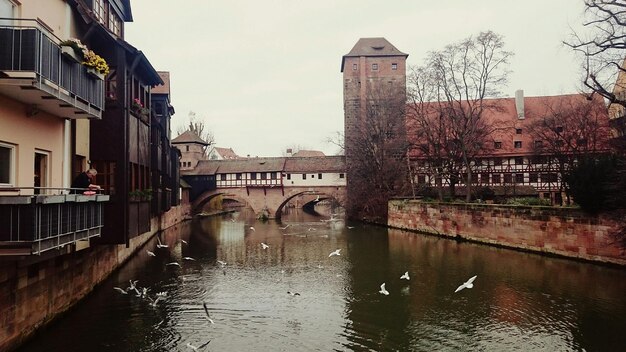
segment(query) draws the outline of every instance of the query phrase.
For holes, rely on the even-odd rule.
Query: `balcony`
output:
[[[100,119],[104,108],[104,81],[100,78],[89,73],[86,67],[70,57],[63,54],[62,49],[58,44],[60,40],[41,27],[37,21],[20,19],[10,20],[0,19],[0,95],[4,95],[24,103],[29,107],[27,113],[32,116],[39,111],[44,111],[57,116],[74,119]],[[28,25],[13,25],[17,23]]]
[[[109,195],[56,194],[58,195],[22,195],[0,196],[0,256],[33,255],[39,255],[47,251],[64,248],[64,246],[74,244],[78,241],[100,236],[103,225],[103,203],[109,200]]]

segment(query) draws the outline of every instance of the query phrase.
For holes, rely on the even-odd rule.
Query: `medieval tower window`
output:
[[[391,65],[391,69],[393,70],[397,70],[397,63],[392,63]]]
[[[357,70],[358,66],[356,63],[353,63],[352,68],[353,70]]]
[[[372,64],[372,69],[373,71],[377,71],[378,69],[378,65],[379,64],[376,63]]]

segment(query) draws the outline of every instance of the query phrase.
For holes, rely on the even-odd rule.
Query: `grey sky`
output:
[[[278,0],[255,1],[172,0],[132,0],[134,22],[126,25],[126,39],[144,52],[157,70],[171,71],[172,102],[176,110],[173,122],[173,131],[186,120],[191,110],[204,120],[215,136],[217,146],[233,148],[238,155],[279,156],[287,146],[298,145],[335,155],[338,148],[325,140],[343,129],[342,76],[340,72],[341,59],[361,37],[384,37],[408,55],[408,65],[421,64],[428,51],[441,49],[446,45],[488,29],[504,35],[507,49],[515,53],[511,66],[512,72],[506,96],[513,96],[516,89],[524,89],[525,96],[552,95],[576,92],[580,86],[580,65],[570,50],[560,43],[569,36],[570,27],[579,28],[583,11],[582,0],[514,0],[362,1],[323,0],[315,1]]]

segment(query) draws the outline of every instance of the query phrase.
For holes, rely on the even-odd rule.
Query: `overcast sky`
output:
[[[361,37],[384,37],[400,50],[408,54],[407,65],[420,65],[427,53],[485,30],[492,30],[503,35],[508,50],[515,53],[510,66],[512,72],[506,96],[514,96],[515,89],[523,89],[526,96],[567,94],[580,90],[580,64],[569,49],[560,44],[575,29],[579,29],[583,11],[582,0],[407,0],[403,1],[337,0],[300,1],[296,0],[243,1],[239,0],[131,0],[134,22],[125,24],[126,40],[144,52],[155,68],[171,74],[171,98],[177,114],[172,119],[174,137],[177,128],[187,120],[190,110],[202,118],[215,137],[217,147],[231,147],[240,156],[280,156],[287,146],[299,145],[308,149],[320,150],[329,155],[335,154],[339,148],[325,141],[343,129],[343,102],[341,60]]]

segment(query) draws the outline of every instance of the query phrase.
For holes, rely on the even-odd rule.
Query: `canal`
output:
[[[21,348],[19,352],[65,351],[213,351],[613,351],[626,349],[626,270],[422,235],[296,212],[284,216],[281,223],[255,221],[253,215],[245,211],[217,217],[200,219],[174,227],[159,235],[159,241],[168,247],[159,248],[156,237],[84,300]],[[474,287],[455,292],[456,288],[475,274]],[[136,289],[123,294],[114,288],[128,289],[130,280],[137,280]],[[382,282],[389,295],[379,293]],[[411,280],[399,279],[407,271]],[[337,248],[340,255],[328,257]]]

